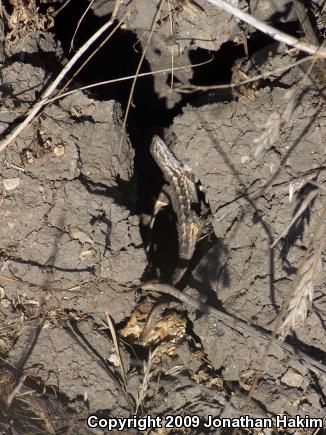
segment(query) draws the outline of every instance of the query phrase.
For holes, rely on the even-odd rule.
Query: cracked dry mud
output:
[[[86,427],[87,416],[94,413],[108,417],[127,417],[134,414],[144,378],[144,362],[149,360],[149,348],[156,349],[146,391],[138,411],[139,415],[193,414],[230,417],[245,414],[267,416],[281,414],[325,417],[326,374],[306,367],[304,361],[273,350],[262,364],[263,346],[230,328],[222,327],[215,319],[167,297],[143,294],[136,289],[148,276],[149,263],[141,231],[140,194],[134,157],[137,152],[128,135],[122,134],[122,109],[118,101],[97,99],[95,95],[80,92],[56,101],[0,155],[1,198],[0,347],[2,363],[0,368],[1,410],[16,385],[22,384],[10,407],[10,414],[0,410],[0,427],[3,433],[74,433],[78,434],[103,433]],[[230,314],[271,331],[275,326],[277,313],[289,297],[293,280],[323,206],[322,192],[284,240],[271,251],[270,246],[292,219],[296,203],[289,203],[289,184],[308,174],[316,176],[319,183],[325,180],[325,107],[317,85],[311,86],[303,81],[304,71],[297,66],[279,77],[261,83],[252,96],[238,94],[232,101],[219,102],[194,98],[173,121],[164,134],[176,156],[191,167],[203,186],[212,211],[211,224],[216,237],[207,250],[201,242],[184,290],[203,301],[222,308]],[[55,63],[63,53],[51,33],[36,32],[24,41],[25,57],[10,56],[0,71],[1,89],[4,105],[0,115],[0,131],[5,135],[38,97],[49,80],[49,58]],[[296,330],[296,341],[304,351],[325,363],[325,269],[322,265],[315,280],[314,305],[304,325]],[[223,42],[235,38],[237,24],[214,40],[210,36],[221,18],[212,8],[209,24],[199,16],[199,24],[189,11],[179,10],[180,33],[202,29],[194,43],[199,48],[218,50]],[[293,88],[296,92],[291,116],[276,142],[255,157],[255,139],[263,134],[266,121],[285,112]],[[154,70],[168,65],[170,42],[166,40],[168,21],[156,33],[147,58]],[[138,1],[127,25],[141,37],[152,16],[154,1],[142,17],[143,2]],[[292,54],[281,47],[272,47],[273,56],[260,64],[265,72],[293,62]],[[107,324],[107,313],[112,317],[119,338],[121,356],[127,374],[129,401],[125,393],[118,358]],[[165,95],[169,83],[162,75],[153,83],[158,96]],[[144,328],[149,312],[161,302],[152,323]],[[262,374],[249,400],[248,393],[256,373]],[[182,83],[188,83],[192,73],[186,72],[177,76]],[[191,48],[185,45],[180,55],[186,63]],[[167,107],[172,106],[181,96],[166,99]],[[160,230],[168,232],[174,224],[170,222]],[[158,49],[166,54],[158,57]]]

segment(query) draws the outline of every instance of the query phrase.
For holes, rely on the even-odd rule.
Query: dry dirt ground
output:
[[[177,157],[191,167],[200,181],[210,207],[209,232],[201,238],[181,290],[237,318],[272,332],[275,328],[279,314],[290,298],[297,272],[311,242],[325,204],[322,188],[274,249],[270,245],[281,235],[315,186],[302,183],[308,178],[322,185],[325,178],[325,141],[326,119],[322,72],[307,62],[234,90],[199,93],[185,100],[182,93],[171,92],[171,74],[161,74],[152,79],[153,93],[166,111],[177,108],[169,123],[162,108],[153,125],[141,126],[137,133],[121,130],[126,106],[117,99],[99,98],[96,92],[78,92],[49,104],[27,129],[0,155],[0,268],[0,428],[3,434],[79,434],[104,433],[87,426],[87,417],[92,414],[106,418],[179,415],[234,418],[244,415],[267,418],[282,414],[324,418],[326,411],[325,267],[323,261],[313,274],[314,294],[307,320],[286,338],[299,352],[289,354],[274,346],[268,349],[255,337],[219,323],[215,317],[202,313],[170,297],[141,291],[138,286],[150,278],[168,282],[176,252],[175,217],[170,209],[159,215],[152,234],[156,242],[148,249],[149,232],[147,226],[162,177],[147,151],[152,132],[162,134]],[[0,85],[1,95],[0,128],[3,138],[10,133],[67,61],[56,32],[56,15],[48,7],[58,8],[62,2],[52,2],[36,11],[33,2],[5,1],[2,26]],[[165,3],[144,60],[152,71],[171,67],[172,57],[175,66],[189,64],[195,50],[207,50],[207,58],[219,52],[223,43],[242,44],[242,38],[255,32],[204,1],[171,1]],[[232,82],[279,69],[300,59],[298,51],[270,42],[233,67]],[[134,48],[139,57],[144,50],[158,1],[133,1],[122,32],[133,32],[139,40]],[[277,11],[266,1],[261,1],[255,15],[267,20],[276,16],[280,24],[297,20],[291,2],[281,1]],[[211,429],[200,427],[150,430],[146,433],[233,433],[232,429]],[[115,2],[95,1],[90,14],[107,20]],[[174,83],[188,89],[196,70],[187,69],[174,73]],[[70,27],[69,6],[59,13]],[[315,433],[307,429],[286,429],[283,433]],[[119,17],[124,15],[128,2],[122,2]],[[146,322],[153,308],[157,307],[153,321]],[[137,116],[137,100],[129,118]],[[141,116],[150,119],[151,106]],[[239,433],[263,433],[242,428]],[[128,429],[123,433],[139,433],[139,429]],[[247,2],[232,2],[243,8]],[[290,202],[289,190],[296,189]]]

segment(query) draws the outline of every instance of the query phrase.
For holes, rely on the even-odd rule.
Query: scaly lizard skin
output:
[[[173,275],[172,280],[173,284],[178,283],[186,272],[189,260],[192,258],[196,244],[201,233],[203,225],[194,208],[199,207],[199,200],[197,192],[196,180],[194,175],[189,167],[178,160],[160,137],[154,136],[150,149],[152,156],[162,172],[167,185],[163,187],[162,191],[156,203],[152,220],[152,222],[161,207],[170,203],[177,217],[178,251],[179,263]]]

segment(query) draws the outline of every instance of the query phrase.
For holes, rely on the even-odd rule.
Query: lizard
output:
[[[171,150],[167,146],[165,142],[158,136],[154,136],[150,146],[150,152],[154,160],[162,172],[165,182],[155,204],[154,209],[149,225],[149,229],[152,230],[156,216],[163,206],[171,205],[177,219],[176,223],[178,240],[178,261],[172,277],[172,284],[176,285],[180,282],[188,268],[188,264],[193,255],[196,245],[204,226],[204,220],[200,217],[201,199],[199,194],[198,196],[199,183],[189,166],[178,160]],[[170,303],[159,302],[153,306],[150,312],[140,339],[143,341],[152,325],[161,314],[163,309]]]
[[[203,221],[200,217],[200,208],[201,202],[198,195],[198,182],[190,167],[178,160],[162,139],[158,136],[154,136],[150,148],[151,155],[161,170],[166,183],[163,187],[154,207],[154,211],[150,223],[150,230],[152,227],[156,216],[162,207],[170,204],[177,217],[178,253],[178,263],[172,277],[172,282],[174,285],[180,282],[186,271],[189,262],[193,255],[196,244],[201,234],[203,227]]]

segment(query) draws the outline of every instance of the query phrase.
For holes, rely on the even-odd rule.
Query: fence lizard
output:
[[[198,196],[198,187],[196,178],[189,167],[185,164],[179,161],[160,137],[154,136],[150,149],[151,154],[162,172],[166,182],[156,202],[150,225],[152,227],[156,215],[163,206],[170,204],[177,217],[178,251],[178,263],[172,278],[173,285],[178,283],[186,272],[189,260],[192,258],[195,248],[203,227],[203,223],[200,217],[200,200]]]

